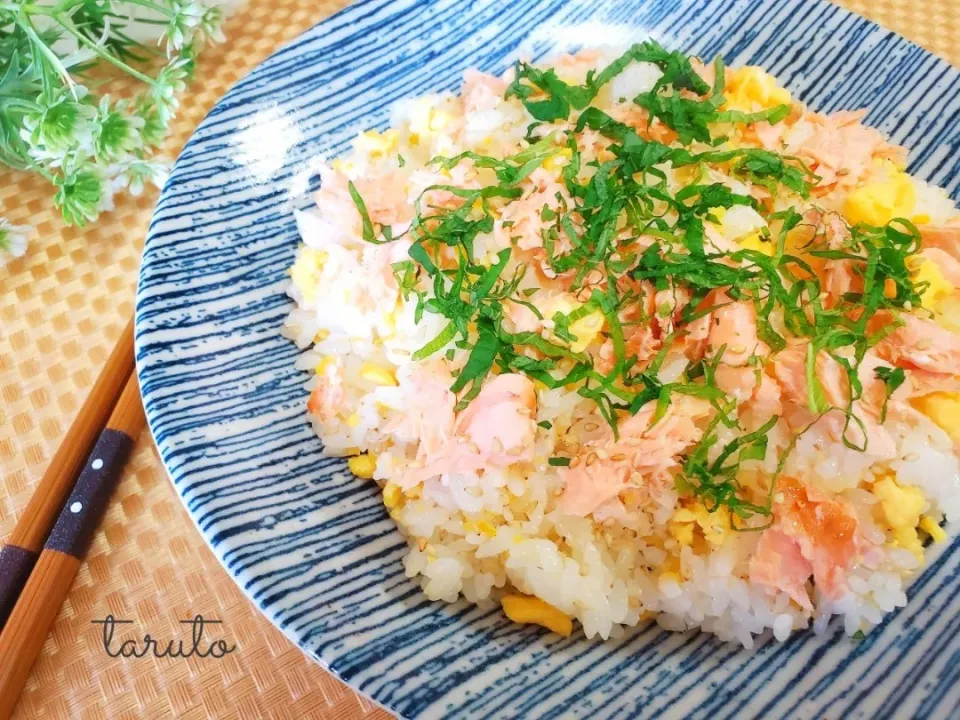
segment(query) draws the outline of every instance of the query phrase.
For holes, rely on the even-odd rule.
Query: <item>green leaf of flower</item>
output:
[[[151,98],[147,95],[141,95],[137,100],[135,107],[135,114],[143,123],[140,129],[140,135],[146,147],[154,147],[160,144],[166,136],[167,124],[162,118]]]
[[[138,117],[128,115],[125,111],[126,103],[122,101],[111,107],[109,96],[104,96],[101,100],[98,113],[93,125],[94,146],[98,159],[111,163],[137,147],[140,141],[136,131],[145,124],[144,120]]]
[[[158,146],[166,136],[168,125],[179,105],[178,97],[194,70],[197,49],[209,43],[222,41],[222,9],[205,5],[205,0],[167,0],[138,2],[106,0],[66,0],[42,4],[36,0],[15,0],[0,7],[0,165],[39,173],[54,184],[56,204],[68,224],[84,224],[110,205],[111,192],[123,187],[136,196],[147,183],[162,184],[166,175],[165,164],[151,160],[148,151]],[[147,86],[134,103],[97,97],[82,83],[108,63]],[[150,8],[148,19],[138,11],[138,18],[167,27],[167,64],[158,70],[146,61],[163,54],[126,34],[125,29],[133,17],[134,4]],[[95,89],[102,80],[99,72],[86,85]]]
[[[29,142],[34,145],[42,145],[48,151],[64,151],[75,145],[78,139],[76,135],[80,123],[81,113],[81,107],[78,103],[63,99],[46,108],[39,114],[30,114],[24,119],[26,127],[32,129],[29,135]]]
[[[54,198],[55,204],[68,224],[83,227],[87,221],[93,221],[98,217],[103,197],[103,185],[101,179],[94,173],[90,171],[79,171],[66,176],[57,176],[54,180],[54,184],[58,189]]]
[[[162,122],[168,123],[173,114],[180,105],[176,95],[185,89],[185,81],[188,76],[188,63],[193,62],[191,58],[180,57],[174,59],[163,68],[156,77],[155,84],[150,92],[152,103]]]

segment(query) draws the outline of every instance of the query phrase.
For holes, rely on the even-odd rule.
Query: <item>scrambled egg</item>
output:
[[[943,327],[955,333],[960,334],[960,294],[951,294],[940,301],[937,305],[936,310],[938,323]]]
[[[701,529],[707,542],[717,547],[724,543],[730,531],[731,522],[729,506],[722,505],[711,512],[703,505],[699,503],[693,508],[697,523]]]
[[[330,164],[332,169],[347,176],[349,179],[356,179],[359,174],[357,171],[357,164],[351,160],[344,160],[341,158],[336,158]]]
[[[397,386],[398,384],[395,374],[390,370],[386,369],[371,362],[364,362],[361,367],[359,373],[361,377],[379,386]]]
[[[927,287],[921,292],[921,306],[932,311],[942,299],[953,294],[955,289],[952,283],[947,280],[936,263],[921,257],[915,257],[908,260],[908,266],[911,272],[912,278],[915,283],[926,283]]]
[[[398,146],[399,135],[397,131],[393,129],[389,129],[382,134],[372,130],[361,133],[353,140],[353,147],[356,152],[365,154],[371,157],[382,157],[396,150]]]
[[[410,146],[418,146],[421,142],[432,140],[432,152],[443,154],[452,154],[454,147],[453,141],[447,132],[454,119],[453,115],[439,106],[444,102],[444,98],[435,95],[419,98],[410,104],[408,112],[408,134],[407,141]]]
[[[692,545],[694,537],[694,529],[697,517],[690,509],[682,508],[676,511],[668,523],[668,530],[673,538],[683,546],[688,546]]]
[[[578,353],[584,351],[594,340],[604,326],[605,318],[601,311],[595,310],[571,324],[569,327],[571,334],[577,338],[570,346],[571,351]]]
[[[565,165],[567,165],[572,157],[572,149],[565,147],[560,149],[557,153],[551,155],[544,159],[542,163],[542,167],[558,176]]]
[[[572,622],[571,618],[555,607],[535,597],[513,594],[503,596],[502,606],[505,613],[511,621],[521,624],[537,624],[565,637],[569,636],[572,632]]]
[[[740,246],[745,249],[756,251],[772,257],[776,252],[776,244],[771,240],[766,240],[762,239],[759,233],[753,233],[739,241]]]
[[[359,478],[368,479],[372,478],[376,465],[376,457],[368,453],[354,457],[348,458],[348,466],[351,472]],[[386,493],[384,493],[385,502],[386,504]]]
[[[570,349],[574,352],[582,352],[592,343],[603,328],[605,321],[603,313],[599,310],[595,310],[571,323],[568,328],[569,332],[576,338],[570,345]],[[556,313],[561,313],[568,316],[583,305],[565,297],[557,297],[537,306],[545,319],[551,320]]]
[[[435,96],[425,96],[415,101],[411,108],[409,117],[410,131],[420,136],[427,136],[445,129],[453,118],[449,113],[434,106],[439,98]]]
[[[402,492],[399,486],[389,481],[383,489],[383,503],[388,510],[392,510],[399,504],[402,499]]]
[[[716,208],[711,208],[710,213],[718,220],[714,225],[725,239],[738,243],[742,248],[759,252],[772,257],[776,251],[776,246],[773,241],[764,239],[761,232],[768,227],[766,222],[760,214],[751,207],[737,205],[728,209],[720,207]]]
[[[302,294],[306,302],[310,303],[315,299],[317,286],[319,281],[320,273],[327,258],[327,253],[303,245],[298,252],[295,262],[290,271],[292,281]]]
[[[496,536],[497,531],[496,526],[488,520],[484,520],[474,521],[468,518],[463,521],[463,526],[466,531],[479,533],[491,538]]]
[[[700,502],[689,508],[681,508],[676,511],[668,523],[668,530],[673,538],[683,546],[693,545],[695,529],[699,527],[707,543],[713,546],[721,546],[728,536],[730,525],[730,517],[729,510],[726,506],[722,506],[711,512]]]
[[[657,578],[658,583],[670,581],[673,581],[679,584],[684,581],[680,560],[676,555],[669,555],[665,561],[661,565],[661,572]]]
[[[924,516],[921,520],[919,525],[920,529],[927,533],[935,543],[942,543],[946,538],[946,534],[942,527],[930,516]]]
[[[939,391],[910,401],[914,407],[929,418],[949,435],[954,442],[960,442],[960,392],[953,392]]]
[[[884,515],[893,532],[896,543],[914,554],[919,561],[923,562],[923,548],[917,530],[926,501],[924,496],[918,487],[908,485],[902,486],[893,477],[886,477],[874,483],[873,490],[874,494],[879,500]]]
[[[751,207],[744,205],[735,205],[728,209],[720,207],[710,209],[710,213],[717,219],[716,227],[725,239],[742,244],[753,241],[760,242],[760,233],[767,228],[767,223],[759,213]]]
[[[315,372],[318,376],[324,374],[327,368],[336,362],[336,356],[330,355],[322,358],[315,367]]]
[[[877,227],[884,226],[895,217],[909,217],[916,204],[917,196],[916,189],[912,180],[906,173],[894,171],[887,180],[868,183],[851,191],[844,203],[843,213],[851,224],[863,223]]]
[[[755,112],[793,102],[790,92],[777,85],[776,79],[761,68],[754,66],[747,66],[739,69],[727,69],[725,80],[725,94],[726,100],[725,109],[737,110],[745,112]]]

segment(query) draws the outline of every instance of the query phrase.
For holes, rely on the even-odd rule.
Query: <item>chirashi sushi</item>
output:
[[[945,192],[906,173],[906,153],[848,110],[827,115],[809,110],[762,69],[701,62],[648,41],[626,49],[588,49],[535,66],[520,61],[503,78],[467,70],[460,94],[438,94],[401,102],[393,110],[390,130],[360,133],[348,154],[323,164],[315,208],[296,217],[303,240],[291,271],[292,310],[285,330],[304,350],[298,364],[312,373],[306,410],[329,455],[345,456],[354,475],[381,484],[383,503],[409,543],[404,567],[432,600],[500,604],[508,617],[568,635],[577,621],[588,637],[608,638],[651,618],[669,630],[701,629],[749,647],[766,630],[781,641],[798,628],[821,630],[838,614],[849,634],[865,632],[906,601],[905,588],[960,513],[960,295],[960,214]]]

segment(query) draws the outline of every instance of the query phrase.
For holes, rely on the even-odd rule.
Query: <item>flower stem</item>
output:
[[[65,22],[57,16],[53,19],[70,34],[77,38],[78,42],[90,48],[96,55],[143,82],[152,86],[156,86],[156,81],[149,76],[139,71],[115,57],[81,33],[70,23]]]
[[[169,9],[148,0],[124,0],[125,2],[154,10],[164,15],[169,18],[174,18],[175,13]]]
[[[43,41],[39,36],[28,18],[20,19],[18,18],[13,21],[28,37],[54,70],[61,78],[75,96],[74,86],[75,84],[68,71],[59,58]],[[45,91],[49,90],[45,74],[43,74]]]

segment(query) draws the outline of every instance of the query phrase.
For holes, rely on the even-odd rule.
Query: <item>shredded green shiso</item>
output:
[[[534,120],[522,150],[504,159],[470,152],[433,159],[430,164],[447,170],[465,159],[494,171],[496,183],[475,190],[434,184],[416,201],[409,258],[392,266],[404,298],[417,297],[416,320],[428,311],[449,321],[443,330],[414,354],[415,361],[429,357],[451,343],[468,352],[450,390],[460,394],[458,410],[468,406],[492,371],[522,373],[550,388],[570,387],[594,402],[616,437],[619,421],[656,402],[653,423],[663,417],[676,393],[707,399],[716,411],[701,440],[681,460],[678,489],[697,496],[710,511],[724,505],[741,518],[771,514],[776,474],[763,503],[746,499],[737,477],[742,462],[766,457],[769,432],[780,419],[774,415],[753,432],[743,432],[716,452],[719,425],[739,429],[735,401],[719,390],[714,377],[723,352],[689,365],[678,380],[665,384],[656,377],[672,343],[686,325],[719,306],[702,307],[712,292],[723,288],[731,300],[751,303],[756,310],[759,338],[775,353],[786,347],[788,337],[807,339],[808,407],[818,417],[835,409],[845,414],[844,444],[861,451],[867,447],[850,439],[850,425],[864,426],[852,408],[863,392],[858,370],[866,352],[896,327],[896,321],[871,332],[871,321],[877,313],[918,307],[923,286],[913,283],[906,261],[921,248],[918,230],[906,219],[896,219],[883,227],[853,226],[844,248],[830,247],[818,233],[798,253],[788,250],[787,235],[805,222],[795,208],[771,213],[754,198],[702,180],[713,166],[734,177],[806,200],[818,179],[799,159],[756,148],[724,149],[721,131],[731,123],[781,122],[792,109],[785,104],[757,114],[723,110],[724,64],[715,59],[712,88],[695,70],[689,57],[649,41],[636,45],[578,87],[566,83],[553,72],[519,62],[505,97],[518,97]],[[494,231],[493,198],[520,199],[523,181],[559,148],[569,148],[570,158],[560,176],[571,201],[542,207],[543,245],[552,271],[573,274],[572,290],[582,289],[589,274],[600,271],[606,289],[593,289],[585,303],[568,314],[553,315],[555,342],[535,333],[510,333],[503,326],[503,303],[508,299],[543,317],[520,286],[526,267],[504,274],[513,250],[503,249],[489,266],[476,261],[473,245],[478,235]],[[637,305],[637,293],[618,291],[618,280],[624,276],[651,282],[657,290],[684,289],[691,297],[655,360],[642,367],[626,352],[621,314]],[[653,62],[663,74],[656,86],[631,101],[677,135],[674,146],[648,139],[591,104],[602,87],[633,62]],[[733,253],[712,252],[704,243],[704,222],[714,220],[713,211],[738,205],[750,206],[762,214],[771,227],[772,256],[746,247]],[[572,323],[598,309],[605,318],[603,338],[613,341],[614,367],[601,374],[589,354],[570,351]],[[809,258],[849,262],[862,280],[863,292],[846,294],[829,307]],[[555,130],[541,140],[530,135],[539,124],[572,121],[575,134],[589,127],[607,139],[612,160],[584,162],[573,134]],[[845,408],[830,407],[815,370],[816,357],[825,352],[842,366],[851,390]],[[389,228],[375,225],[352,182],[348,188],[362,219],[363,238],[373,244],[393,241]],[[444,190],[463,200],[457,209],[422,208],[425,193]],[[691,183],[671,193],[663,167],[693,168]],[[902,369],[876,371],[890,394],[905,380]],[[658,239],[642,253],[632,250],[641,235]],[[779,458],[778,475],[796,441],[796,436]],[[562,237],[572,248],[566,253],[555,252]],[[565,467],[571,459],[554,457],[548,464]],[[583,166],[593,171],[581,181]]]

